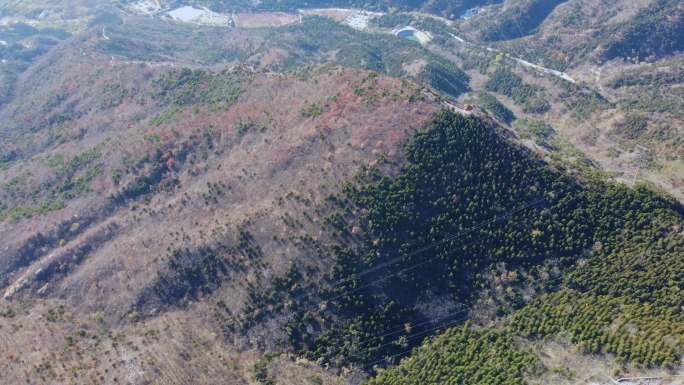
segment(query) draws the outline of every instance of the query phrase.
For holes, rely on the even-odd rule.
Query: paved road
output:
[[[531,68],[543,73],[552,75],[574,84],[576,81],[571,77],[567,73],[545,67],[535,64],[520,58],[514,57],[508,54],[507,55],[511,58],[518,63],[526,67]],[[506,53],[502,51],[491,47],[479,45],[468,41],[450,32],[451,37],[463,44],[471,46],[480,48],[486,50],[490,52],[497,52]]]

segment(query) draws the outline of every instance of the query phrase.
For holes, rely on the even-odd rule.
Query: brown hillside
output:
[[[7,204],[0,225],[0,236],[6,240],[0,253],[2,306],[9,316],[0,318],[1,370],[10,382],[73,383],[147,381],[161,383],[210,383],[219,375],[244,384],[250,354],[234,358],[212,317],[213,298],[223,298],[222,306],[238,310],[250,285],[285,271],[294,258],[325,265],[326,261],[297,243],[285,219],[305,221],[295,206],[319,204],[360,167],[386,154],[393,158],[410,133],[423,126],[440,106],[437,100],[418,86],[363,71],[321,67],[297,77],[255,73],[243,68],[189,69],[119,62],[100,55],[83,55],[69,50],[45,59],[27,73],[21,98],[4,107],[3,150],[12,159],[2,173],[1,199]],[[208,250],[222,268],[212,272],[188,272],[183,261],[206,262]],[[239,243],[246,232],[258,242],[261,258],[254,261]],[[188,344],[203,344],[201,349],[187,349]],[[208,299],[201,304],[192,304],[199,297]],[[41,79],[39,88],[30,79]]]

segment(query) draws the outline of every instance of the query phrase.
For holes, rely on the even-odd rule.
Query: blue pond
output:
[[[405,39],[411,40],[419,42],[419,40],[415,35],[415,31],[411,30],[403,30],[396,35]]]

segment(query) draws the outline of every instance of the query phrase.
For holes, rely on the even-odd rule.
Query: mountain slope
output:
[[[343,348],[345,358],[354,357],[371,366],[395,362],[429,333],[462,321],[467,313],[474,318],[491,311],[503,316],[500,325],[456,328],[414,352],[404,363],[373,380],[371,384],[430,383],[526,383],[529,376],[535,377],[547,371],[526,339],[549,338],[565,335],[586,354],[614,354],[620,362],[646,367],[677,368],[681,363],[683,321],[681,311],[681,270],[683,210],[680,204],[664,200],[646,189],[632,191],[622,186],[609,186],[591,179],[576,185],[566,178],[539,170],[523,177],[513,174],[532,167],[522,159],[504,160],[505,151],[475,137],[488,136],[486,126],[449,116],[443,117],[411,146],[405,173],[390,183],[386,180],[378,182],[364,202],[369,213],[360,226],[368,229],[373,246],[343,255],[335,280],[343,282],[325,308],[350,321],[348,339],[337,340],[340,328],[312,342],[314,355]],[[465,208],[472,208],[485,217],[486,186],[502,192],[525,208],[500,209],[500,223],[476,220]],[[531,193],[549,197],[542,207],[525,207],[526,198],[515,198],[519,190],[502,176],[512,174],[511,178],[529,187]],[[409,183],[413,180],[428,182],[429,191]],[[458,171],[457,163],[467,165],[459,176],[441,177]],[[531,174],[548,176],[554,182],[535,181]],[[469,305],[454,316],[459,300]],[[503,198],[494,198],[488,206],[505,204]],[[354,336],[353,330],[378,331]],[[458,189],[458,181],[468,181],[467,185]],[[467,219],[479,225],[462,225]]]
[[[2,171],[2,280],[1,330],[4,382],[63,382],[170,381],[215,383],[216,375],[245,384],[258,357],[255,353],[238,354],[212,316],[229,292],[231,309],[240,307],[251,283],[287,269],[289,260],[281,253],[310,255],[281,229],[292,202],[282,203],[291,196],[321,201],[328,189],[383,153],[397,155],[396,148],[440,107],[437,97],[418,85],[368,72],[329,66],[311,68],[299,76],[271,73],[260,74],[245,68],[192,69],[112,58],[87,48],[100,37],[95,33],[53,52],[24,73],[21,92],[3,108],[3,147],[8,161]],[[248,231],[261,250],[258,257],[251,257],[239,240]],[[225,361],[186,346],[199,341],[206,349],[220,353]],[[200,310],[184,310],[200,299]],[[286,359],[277,364],[295,370]],[[199,367],[207,368],[203,377],[195,374]],[[211,264],[221,265],[215,270],[203,270]],[[182,366],[190,358],[196,367]],[[40,349],[28,341],[41,340]],[[161,330],[170,338],[158,338]]]
[[[128,2],[118,9],[99,2],[74,2],[75,28],[44,45],[11,73],[16,78],[0,110],[0,383],[343,384],[549,384],[609,383],[611,376],[656,376],[673,384],[682,369],[684,214],[681,202],[623,174],[629,187],[600,167],[611,153],[603,140],[619,141],[614,162],[628,162],[642,152],[652,157],[640,171],[677,164],[681,116],[677,109],[680,59],[669,44],[646,65],[619,60],[650,48],[631,46],[633,31],[653,30],[671,41],[675,17],[662,21],[647,15],[676,14],[676,3],[579,0],[547,2],[509,0],[501,3],[485,1],[383,3],[363,6],[434,12],[453,18],[471,6],[470,19],[453,22],[420,13],[388,13],[361,32],[326,17],[293,17],[287,26],[250,28],[196,25],[157,15],[131,15]],[[12,4],[13,18],[34,20],[37,30],[64,17],[59,4]],[[570,72],[563,78],[511,56],[556,58]],[[432,40],[421,43],[390,35],[391,29],[407,25],[432,33]],[[195,1],[215,8],[298,7],[298,2],[246,4]],[[619,48],[617,57],[601,57],[608,36]],[[510,35],[484,42],[481,34],[491,29]],[[31,36],[12,46],[13,55]],[[553,56],[569,46],[567,57]]]

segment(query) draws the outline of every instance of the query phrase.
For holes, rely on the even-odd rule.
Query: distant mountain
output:
[[[568,0],[528,0],[515,2],[509,6],[505,6],[482,32],[480,37],[485,41],[489,41],[508,40],[518,38],[532,34],[541,24],[554,10],[559,5]]]
[[[657,58],[684,51],[684,9],[682,2],[674,0],[658,0],[640,11],[632,18],[617,24],[605,31],[607,40],[602,57],[608,60],[618,57],[637,59],[647,59],[651,57]]]

